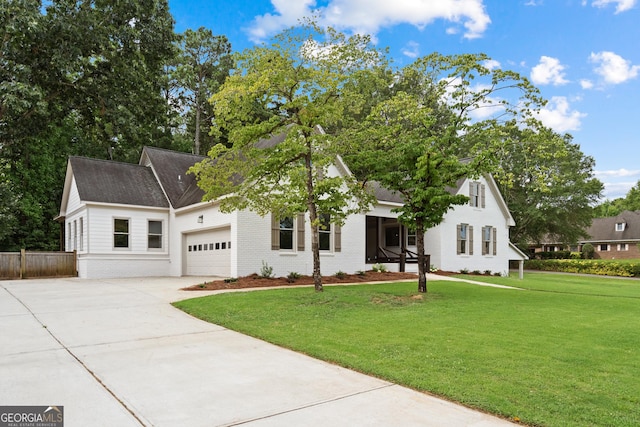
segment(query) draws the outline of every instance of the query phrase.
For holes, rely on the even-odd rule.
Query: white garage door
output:
[[[230,229],[228,228],[204,232],[194,233],[186,235],[186,274],[196,276],[217,276],[230,277],[230,256],[231,250]]]

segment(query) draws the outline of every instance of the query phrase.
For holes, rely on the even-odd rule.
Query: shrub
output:
[[[260,275],[263,278],[269,278],[273,277],[273,267],[269,266],[263,259],[262,264]]]
[[[469,270],[465,268],[466,269],[461,269],[460,272],[462,274],[469,274]]]
[[[289,283],[293,283],[302,276],[300,274],[296,272],[290,272],[287,276],[287,280]]]
[[[572,259],[582,259],[582,253],[580,252],[571,252],[569,258]]]
[[[578,260],[570,259],[568,260],[531,260],[525,261],[525,268],[534,270],[549,271],[603,275],[629,277],[640,277],[640,261],[635,262],[608,260],[590,260],[592,259]]]
[[[481,274],[480,270],[473,270],[471,273],[471,274],[476,275],[481,275]]]
[[[362,270],[360,270],[355,273],[359,276],[365,276],[366,274],[366,272]]]
[[[377,263],[372,266],[372,270],[376,272],[387,272],[387,267],[383,264]]]
[[[342,279],[346,278],[347,274],[346,273],[342,271],[339,271],[335,273],[335,277],[339,278],[337,279]]]
[[[430,270],[428,270],[432,273],[437,272],[438,270],[437,266],[436,268],[432,263],[430,266]]]
[[[485,269],[484,274],[489,276],[492,275],[492,271],[490,270],[486,270]]]
[[[232,283],[237,282],[238,279],[236,278],[228,278],[224,279],[224,282],[227,283]]]
[[[582,246],[582,254],[584,259],[593,259],[595,251],[595,249],[592,244],[588,243]]]

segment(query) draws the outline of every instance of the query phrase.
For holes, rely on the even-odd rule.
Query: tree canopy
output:
[[[594,177],[594,159],[582,153],[579,146],[573,143],[570,135],[561,135],[534,121],[527,127],[510,126],[500,138],[501,146],[495,153],[497,166],[494,175],[503,196],[517,224],[511,230],[511,240],[522,249],[526,249],[528,245],[548,239],[569,244],[574,243],[583,236],[593,217],[592,207],[601,196],[604,185]]]
[[[180,36],[179,51],[175,67],[172,73],[178,89],[177,94],[182,114],[188,128],[193,130],[193,154],[200,154],[203,141],[209,136],[213,115],[209,98],[217,91],[228,75],[233,65],[231,54],[231,45],[225,36],[219,35],[214,36],[211,30],[201,27],[195,31],[188,29]],[[207,151],[216,141],[209,141],[205,144],[203,152]]]
[[[490,58],[483,55],[466,55],[446,56],[435,53],[422,58],[396,72],[381,73],[373,69],[369,82],[384,81],[383,75],[390,79],[380,86],[387,97],[372,108],[365,120],[345,133],[345,157],[352,168],[361,179],[375,180],[384,187],[401,194],[405,205],[396,209],[403,224],[416,231],[419,275],[419,292],[427,292],[424,241],[424,232],[441,223],[447,211],[468,201],[468,196],[455,194],[451,190],[461,178],[471,178],[492,170],[495,141],[494,135],[504,126],[495,117],[530,117],[529,108],[539,104],[538,91],[525,79],[515,73],[498,69],[490,70],[482,64]],[[496,98],[496,94],[515,90],[514,100]],[[481,109],[492,110],[483,118],[477,113]],[[477,79],[485,79],[486,83],[476,86],[471,85]]]
[[[611,200],[606,200],[594,208],[594,217],[608,217],[615,216],[626,210],[633,211],[640,211],[640,179],[627,193],[624,197],[618,198]]]
[[[8,188],[9,199],[2,202],[6,206],[12,206],[11,211],[0,215],[0,229],[12,231],[0,234],[0,250],[35,249],[57,249],[59,244],[59,226],[53,220],[58,211],[63,185],[66,162],[69,154],[129,161],[136,160],[143,145],[170,146],[172,138],[168,124],[166,103],[161,96],[164,64],[173,56],[173,23],[166,0],[140,0],[117,2],[55,0],[47,3],[44,10],[40,1],[22,0],[8,0],[0,3],[0,62],[0,187]]]
[[[310,23],[283,32],[275,38],[273,45],[255,47],[236,56],[237,68],[211,99],[214,112],[214,132],[229,131],[229,145],[218,144],[210,150],[208,159],[192,168],[208,201],[223,196],[221,209],[228,211],[247,208],[263,215],[270,213],[283,217],[291,217],[308,210],[312,231],[313,274],[316,290],[322,290],[319,250],[319,228],[323,217],[329,217],[331,223],[341,225],[349,214],[365,210],[372,200],[361,184],[348,175],[328,174],[328,168],[337,161],[338,145],[335,135],[323,132],[323,128],[332,128],[345,116],[344,87],[357,71],[374,64],[380,59],[379,52],[372,47],[368,38],[359,35],[348,37],[332,29],[324,30]],[[264,140],[278,141],[270,144]]]

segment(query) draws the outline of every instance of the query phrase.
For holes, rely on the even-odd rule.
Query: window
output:
[[[479,182],[471,182],[469,190],[470,206],[475,207],[480,207],[485,208],[485,186]]]
[[[602,251],[609,251],[609,245],[607,244],[600,244],[599,246],[599,250]]]
[[[162,249],[162,243],[163,225],[161,221],[148,220],[148,249]]]
[[[626,251],[630,250],[627,248],[629,248],[627,243],[617,244],[617,250],[620,251]]]
[[[305,247],[305,214],[299,214],[295,217],[285,217],[281,218],[272,213],[271,224],[271,246],[272,250],[304,251]]]
[[[485,226],[482,230],[482,236],[483,240],[482,253],[484,255],[496,255],[497,251],[496,245],[496,241],[497,229],[493,227],[489,226]]]
[[[322,250],[327,251],[331,250],[331,235],[332,233],[330,219],[330,215],[326,214],[320,214],[319,235],[319,249]]]
[[[293,250],[294,230],[294,223],[292,217],[286,217],[279,220],[279,238],[280,244],[278,248],[288,250]]]
[[[622,222],[624,223],[616,223],[615,226],[615,231],[624,231],[625,229],[626,223]]]
[[[408,229],[407,232],[407,245],[410,246],[416,246],[417,244],[416,230],[414,229]]]
[[[459,224],[457,227],[457,254],[466,254],[473,255],[473,227],[466,224]]]
[[[114,248],[129,248],[129,219],[114,219]]]

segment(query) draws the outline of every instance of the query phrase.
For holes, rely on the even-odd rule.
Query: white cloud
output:
[[[616,4],[616,9],[615,13],[617,14],[631,9],[636,5],[637,0],[595,0],[591,3],[593,7],[603,8],[611,4]],[[584,6],[584,1],[583,4]]]
[[[603,194],[605,199],[609,199],[612,200],[618,198],[625,198],[630,189],[635,186],[637,182],[603,182],[605,188]]]
[[[483,62],[484,67],[485,67],[490,70],[499,69],[501,66],[500,62],[495,60],[490,59]]]
[[[403,47],[402,52],[403,54],[411,58],[417,58],[419,55],[419,44],[413,41],[410,41]]]
[[[539,6],[543,4],[543,0],[528,0],[525,4],[525,6]]]
[[[593,82],[587,79],[582,79],[581,81],[580,79],[580,84],[583,89],[592,89],[594,86]]]
[[[541,56],[539,64],[533,67],[531,73],[531,78],[534,83],[542,85],[551,84],[556,86],[568,83],[568,80],[565,79],[564,67],[557,58],[545,56]]]
[[[618,84],[637,77],[640,70],[640,65],[632,65],[631,62],[612,52],[606,51],[590,54],[589,61],[597,65],[594,71],[603,77],[606,83]]]
[[[640,177],[640,170],[628,170],[624,168],[614,170],[596,171],[594,172],[596,176],[619,177],[632,177],[636,176]]]
[[[340,29],[374,36],[381,29],[403,23],[407,23],[421,29],[436,20],[442,19],[464,28],[464,37],[471,39],[481,37],[491,21],[486,11],[482,0],[442,0],[434,1],[412,0],[398,0],[391,2],[384,0],[330,0],[326,6],[316,8],[316,0],[271,0],[275,12],[256,17],[248,30],[250,38],[254,41],[261,41],[286,27],[296,25],[299,19],[316,14],[323,25],[330,25]]]
[[[571,110],[569,103],[566,97],[560,96],[556,96],[551,98],[547,105],[540,110],[537,115],[544,125],[549,127],[560,133],[571,131],[579,130],[581,125],[581,119],[587,116],[585,114],[575,110]]]

